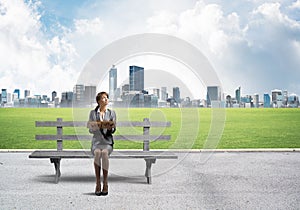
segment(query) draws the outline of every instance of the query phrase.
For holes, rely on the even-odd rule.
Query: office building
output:
[[[60,106],[63,107],[70,107],[72,106],[73,96],[73,92],[69,91],[70,92],[62,92],[61,99],[61,101]]]
[[[173,90],[173,97],[176,103],[179,104],[181,103],[180,95],[180,91],[179,87],[174,87]]]
[[[271,91],[272,93],[271,92],[272,96],[272,106],[275,107],[282,107],[283,103],[283,97],[282,90],[276,89],[275,89]]]
[[[211,107],[213,102],[215,101],[219,103],[221,100],[221,90],[220,86],[208,86],[207,89],[207,106],[210,107]]]
[[[96,103],[96,86],[85,86],[84,94],[85,98],[84,102],[85,100],[85,105],[93,105],[93,103]]]
[[[251,95],[247,95],[242,97],[241,96],[240,107],[249,108],[253,107],[253,99]]]
[[[129,84],[124,84],[122,87],[122,93],[128,93],[129,91]]]
[[[131,91],[127,93],[122,95],[123,105],[125,107],[144,107],[144,94],[139,92]]]
[[[161,95],[160,99],[164,101],[166,101],[168,97],[167,91],[167,87],[161,87]]]
[[[283,97],[283,101],[282,102],[284,107],[288,106],[287,105],[288,99],[288,92],[289,91],[285,90],[282,92]]]
[[[13,99],[20,99],[20,90],[19,89],[15,89],[13,93],[18,95],[14,95],[18,97]]]
[[[109,91],[110,99],[112,100],[116,100],[117,96],[116,98],[117,82],[117,68],[115,68],[115,65],[113,65],[109,72]]]
[[[129,90],[132,91],[138,91],[142,92],[144,89],[144,69],[143,67],[133,66],[129,66]]]
[[[237,102],[237,104],[240,104],[241,100],[241,87],[238,87],[235,92],[235,98]]]
[[[233,101],[230,95],[227,95],[226,98],[226,106],[227,108],[232,107],[233,107]]]
[[[15,102],[19,100],[18,95],[18,93],[13,93],[12,96],[12,101]]]
[[[55,101],[55,99],[57,96],[57,92],[55,91],[52,92],[52,97],[51,101]]]
[[[79,105],[84,102],[85,98],[84,94],[85,89],[84,85],[80,84],[76,84],[73,89],[74,97],[74,103],[77,105]]]
[[[270,108],[271,102],[270,95],[267,93],[265,93],[264,96],[264,108]]]
[[[2,89],[1,96],[1,104],[3,104],[7,103],[7,89]]]
[[[291,94],[288,98],[287,103],[287,107],[293,108],[297,108],[299,105],[299,97],[295,94]]]
[[[255,94],[253,95],[252,106],[254,106],[252,107],[259,108],[259,94]]]
[[[154,88],[153,91],[153,95],[156,95],[158,99],[159,97],[160,99],[160,89]]]
[[[24,93],[24,98],[31,96],[30,95],[30,90],[25,90]]]

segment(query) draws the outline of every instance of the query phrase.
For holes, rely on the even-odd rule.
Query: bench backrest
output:
[[[150,127],[170,127],[172,122],[149,121],[149,118],[144,118],[143,121],[121,121],[117,122],[117,127],[143,127],[143,135],[113,135],[115,140],[131,140],[135,141],[142,140],[143,142],[143,151],[149,151],[150,147],[150,141],[155,140],[169,140],[171,139],[170,135],[150,135]],[[63,148],[63,143],[62,145],[63,140],[91,140],[92,135],[63,135],[63,127],[87,127],[87,121],[65,121],[61,118],[57,118],[57,121],[36,121],[36,127],[56,127],[57,129],[56,135],[36,135],[35,138],[37,140],[57,140],[57,150],[62,152]]]

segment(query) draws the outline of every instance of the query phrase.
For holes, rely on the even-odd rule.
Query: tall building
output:
[[[220,86],[208,86],[207,89],[207,106],[209,107],[211,106],[213,101],[217,101],[220,102],[221,100],[221,90]]]
[[[16,94],[17,94],[17,98],[14,99],[20,99],[20,90],[19,89],[15,89],[13,93]]]
[[[73,92],[69,91],[70,92],[62,92],[61,97],[61,101],[60,106],[63,107],[70,107],[72,106],[73,96]]]
[[[112,100],[116,100],[116,96],[117,84],[117,68],[115,68],[115,65],[113,65],[109,72],[109,93],[110,97]]]
[[[24,98],[31,96],[30,95],[30,90],[25,90],[24,93]]]
[[[283,104],[283,97],[282,90],[276,89],[271,91],[272,93],[272,103],[273,107],[281,107]]]
[[[160,89],[154,88],[153,91],[153,95],[156,95],[158,97],[156,98],[161,98],[160,95]]]
[[[122,87],[122,95],[126,94],[127,92],[128,94],[130,87],[129,89],[129,84],[124,84]]]
[[[57,93],[58,92],[54,91],[52,93],[52,101],[55,101],[56,96],[57,98]]]
[[[3,104],[8,102],[7,95],[7,89],[2,89],[1,98],[1,103]]]
[[[161,87],[161,95],[160,99],[164,101],[166,101],[168,97],[167,92],[167,87]]]
[[[84,85],[80,84],[76,84],[73,89],[74,97],[74,102],[77,104],[83,103],[85,98],[84,96],[84,92],[85,88]]]
[[[84,94],[85,98],[85,101],[86,105],[93,105],[91,104],[96,103],[96,99],[95,101],[96,95],[96,86],[85,86]]]
[[[129,85],[130,91],[143,91],[144,89],[144,69],[143,67],[133,66],[129,66]]]
[[[283,104],[286,108],[287,105],[288,99],[288,92],[289,91],[285,90],[281,93],[283,93]]]
[[[241,100],[241,87],[238,87],[235,92],[235,97],[237,101],[238,104],[240,104]]]
[[[175,99],[176,103],[181,103],[180,95],[180,91],[179,87],[174,87],[173,90],[173,98]]]
[[[287,106],[288,107],[297,108],[299,105],[299,98],[296,94],[292,94],[288,97]]]
[[[259,108],[259,94],[254,94],[253,97],[253,107],[258,108]]]
[[[271,100],[270,99],[270,95],[267,93],[265,93],[264,96],[264,108],[270,108]]]

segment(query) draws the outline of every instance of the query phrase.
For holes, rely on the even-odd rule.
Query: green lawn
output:
[[[169,134],[173,137],[170,142],[155,141],[151,143],[151,148],[161,149],[172,148],[180,149],[220,148],[300,148],[300,109],[217,109],[215,110],[203,108],[199,109],[178,109],[174,108],[154,109],[141,108],[123,109],[115,109],[118,121],[140,121],[146,117],[152,120],[163,121],[171,121],[172,127],[164,129],[161,128],[151,129],[151,133],[156,134]],[[54,120],[58,117],[68,120],[88,120],[89,109],[82,109],[62,108],[58,109],[42,108],[4,108],[0,110],[0,149],[23,149],[52,148],[56,147],[56,141],[35,141],[35,134],[55,134],[56,128],[35,128],[35,121]],[[138,142],[118,141],[115,144],[115,148],[119,149],[126,148],[142,148],[142,143]],[[76,142],[64,142],[64,148],[89,148],[91,142],[85,141]],[[123,134],[128,133],[142,133],[142,129],[138,128],[118,128],[117,131]],[[88,133],[85,128],[75,130],[70,128],[63,131],[65,134],[80,133]],[[226,113],[226,119],[223,124],[222,118]]]

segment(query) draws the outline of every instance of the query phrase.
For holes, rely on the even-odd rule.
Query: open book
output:
[[[99,128],[103,128],[102,129],[106,128],[108,129],[115,128],[115,124],[114,121],[90,121],[87,123],[87,127],[91,129],[95,130]]]

